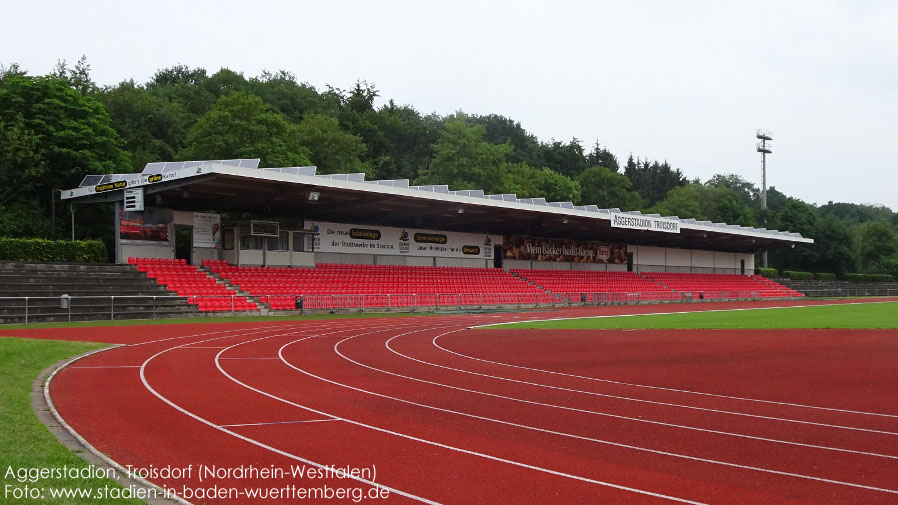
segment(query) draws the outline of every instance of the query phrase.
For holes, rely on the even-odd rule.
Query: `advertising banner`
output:
[[[130,211],[121,210],[119,216],[119,237],[122,243],[138,243],[142,244],[149,243],[166,244],[170,243],[170,225],[173,221],[172,211],[166,209],[148,208],[143,211]]]
[[[680,233],[679,222],[671,219],[638,215],[613,213],[611,216],[611,226],[615,228],[621,228],[639,230],[654,231],[670,233]]]
[[[627,248],[625,244],[618,244],[560,239],[550,239],[531,237],[513,236],[504,238],[503,245],[506,259],[582,263],[602,263],[627,264]]]
[[[193,247],[198,248],[221,248],[220,218],[220,214],[202,213],[195,212],[193,215]]]
[[[321,222],[315,222],[312,226],[314,237],[314,251],[320,252],[421,256],[456,258],[470,258],[493,259],[493,239],[490,235],[387,227]]]

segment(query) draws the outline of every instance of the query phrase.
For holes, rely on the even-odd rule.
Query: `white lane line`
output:
[[[276,357],[224,357],[220,359],[233,360],[277,360],[280,358]]]
[[[235,378],[226,372],[221,366],[218,357],[230,348],[272,337],[261,337],[236,344],[220,352],[216,359],[216,365],[221,373],[231,381],[257,393],[295,407],[322,415],[329,416],[353,425],[445,449],[540,472],[616,489],[693,505],[708,505],[704,503],[629,487],[562,472],[469,450],[413,436],[341,417],[299,404],[251,386]],[[291,341],[288,345],[305,339]],[[287,362],[282,361],[289,366],[295,368]]]
[[[292,364],[283,357],[283,350],[299,340],[285,344],[279,350],[279,354],[286,365],[306,375],[334,385],[366,394],[398,402],[423,408],[495,423],[558,436],[570,438],[644,452],[707,463],[736,468],[833,484],[893,494],[898,495],[898,490],[889,489],[830,479],[733,463],[686,455],[625,444],[551,430],[536,427],[438,407],[391,396],[367,390],[324,378],[302,369]],[[337,345],[352,337],[348,337],[335,344],[335,352]],[[429,329],[422,329],[409,332],[425,331]]]
[[[446,348],[436,342],[442,335],[433,339],[432,344],[443,351],[452,354],[468,359],[507,367],[539,372],[547,374],[570,377],[597,382],[640,388],[673,392],[742,401],[811,409],[844,413],[893,418],[898,418],[898,415],[851,410],[777,401],[718,394],[673,388],[625,382],[566,373],[494,361],[463,354]]]
[[[338,347],[342,344],[352,338],[341,340],[334,348],[335,352],[345,360],[365,368],[389,375],[409,380],[464,392],[528,404],[623,420],[656,425],[754,440],[816,449],[892,459],[898,459],[898,456],[834,447],[783,440],[730,432],[677,424],[642,418],[637,418],[604,412],[559,405],[541,402],[465,388],[405,375],[385,370],[356,361],[342,353]],[[389,346],[389,342],[401,335],[396,335],[385,342],[385,347],[395,354],[418,362],[425,363],[392,350]]]
[[[788,418],[769,416],[701,407],[622,396],[550,385],[498,376],[456,368],[425,361],[403,354],[388,346],[391,351],[410,360],[436,367],[477,376],[549,389],[627,401],[679,408],[730,415],[799,424],[818,426],[830,428],[898,436],[898,432],[894,432],[840,425],[815,422]],[[434,341],[441,336],[452,332],[447,332],[435,337]]]
[[[221,427],[237,427],[258,426],[277,425],[288,424],[309,423],[326,422],[333,421],[337,421],[340,419],[330,418],[325,419],[299,420],[290,421],[268,422],[255,423],[235,424],[228,424],[218,425]]]
[[[753,307],[701,310],[677,311],[664,312],[642,313],[613,314],[589,316],[564,317],[558,318],[536,319],[509,322],[493,323],[486,325],[473,326],[472,328],[487,328],[491,326],[502,326],[506,325],[554,321],[561,321],[583,319],[599,319],[623,317],[654,316],[658,316],[672,314],[693,314],[717,312],[724,312],[747,311],[781,309],[819,307],[839,305],[859,305],[879,303],[895,303],[895,300],[887,300],[883,301],[863,302],[831,303],[824,303],[805,305],[793,305]]]
[[[140,368],[140,365],[108,365],[104,366],[73,366],[67,367],[74,369],[103,369],[126,368]]]
[[[148,391],[165,403],[183,414],[226,434],[285,457],[322,469],[328,469],[328,466],[279,449],[215,424],[208,420],[178,405],[154,389],[146,379],[146,367],[151,361],[168,352],[189,345],[189,343],[165,349],[147,358],[141,366],[140,371],[141,382]],[[359,477],[348,475],[347,477],[371,486],[387,490],[398,495],[432,505],[442,505],[437,502],[421,497],[372,481]],[[221,350],[216,354],[215,361],[216,365],[220,371],[232,380],[220,367],[219,358],[222,353],[231,348],[242,344],[236,344]],[[327,333],[305,337],[299,340],[309,339],[352,330],[348,328]],[[254,339],[247,342],[300,333],[300,331],[282,333]],[[217,340],[231,337],[216,337],[205,341]],[[312,411],[325,416],[334,417],[322,412]]]
[[[224,346],[200,346],[186,345],[188,346],[180,347],[180,349],[222,349],[226,347]]]
[[[171,337],[130,344],[126,344],[127,347],[133,347],[176,340],[180,340],[188,338],[209,336],[214,335],[222,335],[227,333],[242,332],[246,333],[239,333],[232,337],[239,337],[244,335],[261,333],[267,331],[291,330],[308,326],[316,326],[313,324],[280,324],[282,325],[260,326],[223,330]],[[241,324],[239,323],[230,323],[233,324]]]

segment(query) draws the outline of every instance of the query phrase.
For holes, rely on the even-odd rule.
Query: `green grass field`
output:
[[[53,479],[21,483],[7,473],[31,469],[85,468],[89,464],[60,443],[38,419],[31,405],[30,391],[32,383],[40,372],[61,359],[102,347],[104,344],[9,338],[0,338],[0,503],[38,503],[50,505],[80,503],[111,505],[140,504],[144,501],[120,499],[55,499],[46,496],[40,499],[14,499],[9,487],[21,489],[27,485],[33,488],[82,489],[121,488],[115,481],[105,479]]]
[[[882,303],[865,303],[782,308],[766,308],[704,312],[582,318],[497,325],[491,325],[486,328],[505,329],[516,328],[553,329],[775,329],[849,328],[898,328],[898,302]]]

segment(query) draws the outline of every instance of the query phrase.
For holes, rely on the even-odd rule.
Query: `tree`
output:
[[[415,184],[447,184],[454,189],[482,189],[489,193],[502,193],[507,192],[513,187],[510,175],[504,168],[505,161],[514,148],[510,144],[494,145],[484,141],[485,129],[482,125],[470,125],[462,118],[457,117],[447,122],[440,138],[434,146],[434,157],[429,167],[421,173]]]
[[[814,247],[817,251],[814,269],[820,272],[827,272],[841,275],[854,269],[857,252],[854,238],[846,224],[833,216],[827,216],[819,221],[814,234],[812,238],[815,240]]]
[[[545,165],[554,171],[572,178],[576,178],[581,173],[588,167],[588,162],[584,153],[580,140],[575,137],[568,143],[553,140],[549,143],[543,145],[543,157]]]
[[[546,166],[543,154],[543,149],[536,137],[525,130],[520,123],[510,118],[495,114],[490,114],[485,116],[473,115],[465,115],[466,120],[473,124],[483,125],[485,129],[484,139],[491,144],[502,144],[509,143],[515,148],[508,158],[510,163],[524,163],[532,167]]]
[[[442,127],[442,120],[436,115],[421,116],[412,106],[398,106],[391,100],[378,110],[374,118],[374,122],[389,144],[388,149],[373,160],[377,177],[383,179],[405,178],[414,180],[422,170],[427,170],[433,155],[433,146],[439,138]]]
[[[195,123],[188,133],[185,149],[178,154],[183,159],[260,158],[261,165],[269,167],[292,166],[305,166],[311,164],[309,150],[303,146],[297,127],[287,122],[279,115],[268,108],[259,97],[238,92],[220,97],[215,105]]]
[[[306,83],[297,83],[294,75],[286,71],[282,70],[275,73],[264,71],[260,77],[249,79],[249,88],[251,93],[262,98],[264,102],[270,106],[272,110],[279,113],[292,123],[300,123],[307,112],[322,113],[336,117],[340,109],[326,107],[325,102],[314,87]]]
[[[642,160],[638,158],[634,161],[631,154],[625,169],[625,175],[630,179],[634,190],[642,196],[648,205],[652,205],[663,200],[672,189],[686,184],[687,179],[679,169],[673,169],[667,161],[660,163],[656,161],[650,163],[648,159]]]
[[[860,226],[859,233],[859,251],[861,262],[861,268],[862,272],[879,273],[884,273],[883,262],[898,252],[898,235],[893,227],[885,221],[872,221]]]
[[[4,172],[15,170],[14,174],[7,173],[3,176],[22,180],[18,188],[19,194],[37,194],[42,201],[48,201],[51,189],[75,187],[86,174],[103,174],[129,170],[131,157],[122,148],[122,142],[111,125],[111,121],[102,104],[93,97],[84,95],[71,87],[68,81],[49,77],[30,77],[22,75],[7,75],[0,83],[0,122],[5,123],[8,135],[12,135],[29,146],[27,150],[39,154],[27,172],[5,168]],[[21,149],[22,143],[4,144],[0,148],[6,152],[5,156],[14,156],[7,149]]]
[[[147,84],[146,89],[152,94],[166,99],[170,101],[179,101],[187,111],[191,114],[193,118],[197,118],[208,111],[215,102],[217,98],[203,86],[208,77],[205,69],[197,68],[191,69],[183,64],[159,70]]]
[[[612,172],[617,173],[619,170],[619,166],[617,158],[607,149],[601,146],[597,140],[592,151],[586,156],[588,164],[591,166],[600,166],[608,168]]]
[[[544,198],[548,201],[568,201],[576,203],[581,199],[580,184],[566,176],[557,173],[545,167],[538,169],[523,163],[506,163],[502,170],[510,175],[511,186],[508,191],[515,193],[520,198]]]
[[[775,229],[799,233],[805,237],[812,237],[816,235],[819,222],[819,217],[814,207],[798,199],[789,198],[784,206],[775,216]],[[817,262],[817,248],[798,244],[795,248],[781,249],[772,254],[774,263],[781,268],[797,268],[811,271]]]
[[[716,174],[704,184],[710,187],[727,188],[733,191],[745,205],[760,207],[760,191],[755,185],[736,174]]]
[[[249,83],[242,74],[226,68],[222,68],[217,72],[210,76],[202,82],[202,86],[213,98],[218,99],[220,96],[236,92],[249,92]]]
[[[299,143],[309,150],[311,162],[318,167],[319,173],[327,174],[364,172],[371,175],[371,170],[369,165],[362,162],[360,158],[366,151],[366,147],[361,138],[357,136],[342,130],[337,119],[319,114],[308,114],[297,129]]]
[[[817,209],[822,217],[832,215],[849,224],[859,224],[877,220],[888,221],[892,221],[898,214],[893,212],[890,208],[880,205],[859,204],[847,203],[834,203],[831,201]]]
[[[191,118],[179,100],[172,102],[152,94],[132,80],[123,82],[116,87],[107,89],[99,96],[111,118],[113,126],[133,156],[133,169],[138,170],[149,162],[174,160],[177,152],[184,148],[185,138]]]
[[[607,167],[599,166],[591,166],[578,176],[577,180],[581,187],[582,194],[581,203],[586,204],[593,204],[601,208],[619,208],[623,210],[637,210],[642,208],[644,203],[641,197],[635,192],[631,190],[631,182],[626,176],[614,172]]]
[[[700,184],[692,183],[672,189],[668,194],[666,198],[649,209],[652,212],[665,216],[677,216],[681,218],[692,218],[698,220],[712,221],[716,210],[714,189]]]

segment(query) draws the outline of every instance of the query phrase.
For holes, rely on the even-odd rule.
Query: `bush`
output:
[[[89,263],[104,262],[108,259],[104,244],[100,240],[65,241],[59,241],[39,239],[0,238],[0,260],[24,261],[33,262],[82,262]]]
[[[784,271],[783,274],[784,277],[794,280],[814,280],[814,276],[811,272],[790,271]]]
[[[832,281],[836,280],[836,275],[832,273],[815,273],[813,277],[817,280],[826,281]]]
[[[756,269],[756,272],[760,275],[767,278],[774,278],[778,276],[778,270],[774,268],[765,268],[761,267]]]
[[[853,273],[849,273],[844,277],[850,282],[894,282],[894,276],[887,274],[871,274]]]

